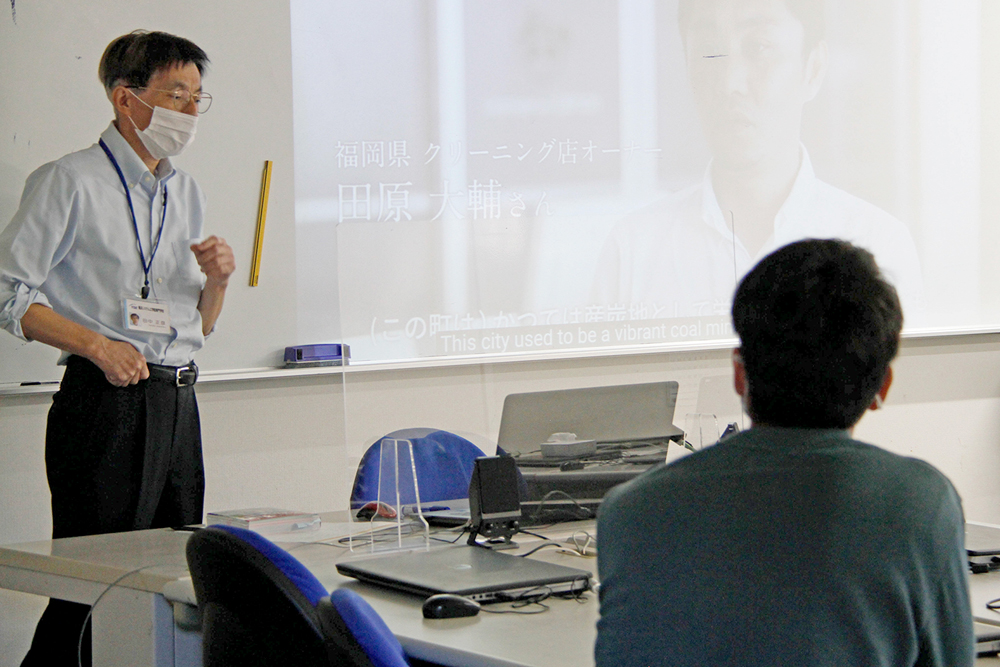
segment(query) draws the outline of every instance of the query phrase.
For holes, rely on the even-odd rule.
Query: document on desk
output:
[[[396,522],[380,521],[378,522],[336,522],[324,523],[316,530],[308,532],[290,532],[266,536],[276,543],[298,543],[331,542],[346,538],[363,539],[372,535],[389,531],[393,532],[397,531]]]

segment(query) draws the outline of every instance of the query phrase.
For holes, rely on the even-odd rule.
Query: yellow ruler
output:
[[[249,286],[254,287],[258,285],[263,241],[267,210],[272,167],[272,161],[266,160],[262,178],[259,206],[257,220]]]

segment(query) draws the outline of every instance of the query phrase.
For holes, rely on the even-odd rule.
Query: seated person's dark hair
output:
[[[195,64],[203,76],[209,61],[205,52],[189,40],[163,32],[151,32],[138,30],[115,39],[109,44],[102,56],[99,66],[99,76],[108,94],[118,85],[138,87],[146,86],[152,76],[160,70],[177,65]]]
[[[903,315],[896,291],[882,276],[871,253],[841,240],[804,240],[781,248],[763,259],[739,284],[732,308],[733,323],[741,341],[741,351],[749,388],[749,414],[756,425],[817,428],[848,428],[854,425],[873,401],[886,376],[889,365],[897,353]]]

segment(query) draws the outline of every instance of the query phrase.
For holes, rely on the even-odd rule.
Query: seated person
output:
[[[890,363],[896,355],[903,316],[895,289],[883,279],[871,253],[839,240],[806,240],[783,247],[762,260],[739,284],[731,311],[740,346],[733,354],[735,386],[753,423],[750,429],[611,490],[598,517],[600,600],[596,661],[598,667],[797,665],[938,665],[944,667],[972,666],[974,645],[964,549],[964,521],[959,496],[947,478],[926,462],[894,454],[852,439],[853,428],[867,410],[880,408],[893,379]]]

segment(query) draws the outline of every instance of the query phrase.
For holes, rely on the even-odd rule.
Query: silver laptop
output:
[[[678,388],[677,381],[662,382],[510,394],[504,402],[497,445],[510,454],[525,454],[539,451],[542,442],[546,442],[553,433],[563,432],[576,433],[578,440],[594,440],[598,443],[622,443],[666,440],[683,436],[683,431],[673,424]]]
[[[426,551],[406,551],[337,563],[337,569],[340,574],[366,582],[424,596],[442,593],[462,595],[481,602],[510,601],[524,595],[530,595],[544,588],[557,595],[583,592],[590,588],[592,575],[588,571],[521,557],[473,546],[455,546]]]
[[[971,522],[966,522],[965,527],[965,545],[968,556],[989,556],[1000,555],[1000,526]]]

